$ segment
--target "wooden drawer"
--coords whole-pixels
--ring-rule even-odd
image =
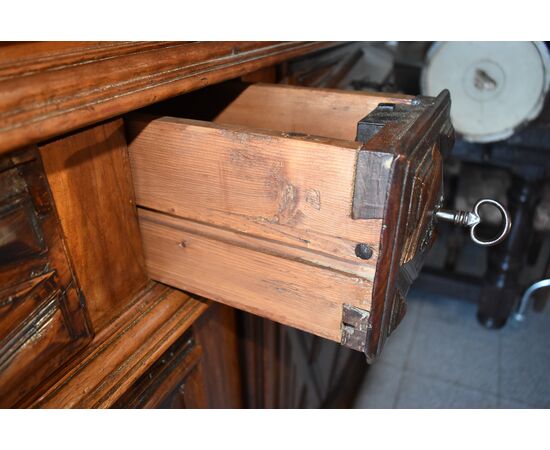
[[[130,156],[147,268],[153,279],[324,337],[364,352],[372,360],[404,315],[406,293],[434,236],[431,212],[441,199],[441,150],[452,143],[453,132],[449,119],[450,98],[446,91],[437,98],[395,96],[271,85],[251,85],[212,122],[166,117],[132,116],[126,120]]]

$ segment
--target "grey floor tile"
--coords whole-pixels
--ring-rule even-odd
[[[415,327],[421,305],[417,300],[412,299],[407,301],[407,312],[402,321],[393,333],[388,338],[385,344],[381,355],[379,361],[403,368],[405,365],[408,353],[412,344]]]
[[[397,408],[492,408],[497,407],[498,403],[496,395],[459,386],[455,384],[430,378],[426,376],[405,371],[402,377],[396,405]]]
[[[514,399],[528,404],[534,407],[543,408],[550,408],[550,351],[534,347],[527,347],[517,343],[506,347],[503,342],[502,355],[500,365],[500,394],[504,397]]]
[[[484,273],[486,269],[487,259],[487,248],[474,244],[473,241],[466,241],[466,245],[462,249],[458,257],[456,264],[456,271],[463,274],[467,274],[477,276]]]
[[[525,347],[535,347],[544,350],[550,350],[550,304],[544,312],[538,313],[532,310],[529,310],[524,321],[519,323],[511,319],[508,324],[499,332],[505,345],[515,343]]]
[[[500,393],[502,397],[514,399],[532,406],[546,408],[550,407],[550,307],[541,314],[530,311],[525,321],[519,324],[512,322],[500,331],[501,345],[500,372]]]
[[[355,403],[354,408],[377,408],[382,409],[393,408],[395,403],[400,381],[402,370],[393,366],[385,364],[381,361],[377,361],[370,367]]]
[[[521,324],[510,322],[504,329],[497,331],[486,330],[478,324],[475,316],[477,308],[474,304],[412,291],[408,300],[409,310],[403,322],[387,341],[380,359],[369,372],[358,402],[359,407],[400,407],[416,407],[453,408],[457,407],[550,408],[550,308],[541,315],[530,311],[525,322]]]
[[[455,299],[450,297],[447,297],[425,294],[417,300],[422,303],[422,316],[432,318],[450,324],[456,324],[470,328],[481,328],[476,319],[477,306],[475,304]]]
[[[530,408],[530,406],[524,403],[518,401],[505,398],[500,398],[499,401],[499,408],[506,409],[526,409]]]
[[[407,359],[406,368],[416,373],[459,384],[471,388],[498,394],[498,364],[499,338],[497,333],[485,329],[475,323],[475,306],[469,304],[453,301],[442,301],[435,306],[429,298],[423,305],[417,325],[413,345]]]

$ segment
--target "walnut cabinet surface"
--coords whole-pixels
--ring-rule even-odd
[[[405,312],[405,295],[433,238],[432,209],[440,202],[441,154],[452,142],[448,93],[435,99],[313,88],[337,86],[356,57],[355,44],[327,42],[28,42],[0,44],[0,407],[78,408],[195,407],[301,407],[348,406],[367,367],[360,351],[374,359]],[[209,119],[192,121],[180,107],[198,107]],[[262,83],[304,83],[308,88]]]
[[[404,317],[406,292],[421,266],[423,256],[433,239],[433,211],[441,201],[442,169],[441,149],[453,139],[449,118],[450,95],[444,91],[437,99],[259,84],[250,86],[211,122],[161,116],[129,116],[126,121],[130,158],[147,270],[153,279],[317,335],[365,352],[370,359],[380,353],[384,340]]]

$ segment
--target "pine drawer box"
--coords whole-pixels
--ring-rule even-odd
[[[436,98],[399,96],[260,84],[250,86],[212,122],[167,117],[129,116],[126,121],[130,157],[147,268],[152,279],[327,338],[364,352],[370,360],[377,356],[406,311],[405,297],[434,237],[433,210],[441,203],[442,154],[453,142],[453,131],[449,121],[450,98],[446,90]]]

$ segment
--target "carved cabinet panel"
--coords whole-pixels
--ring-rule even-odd
[[[161,408],[165,409],[182,408],[203,408],[208,406],[201,358],[202,350],[196,343],[191,332],[187,332],[172,345],[151,367],[112,407],[117,408]]]
[[[37,394],[37,387],[44,389],[47,385],[47,378],[65,363],[92,338],[92,334],[88,320],[85,302],[73,273],[66,253],[56,212],[38,154],[33,148],[5,155],[0,162],[0,406],[4,407],[25,404],[29,396]]]

